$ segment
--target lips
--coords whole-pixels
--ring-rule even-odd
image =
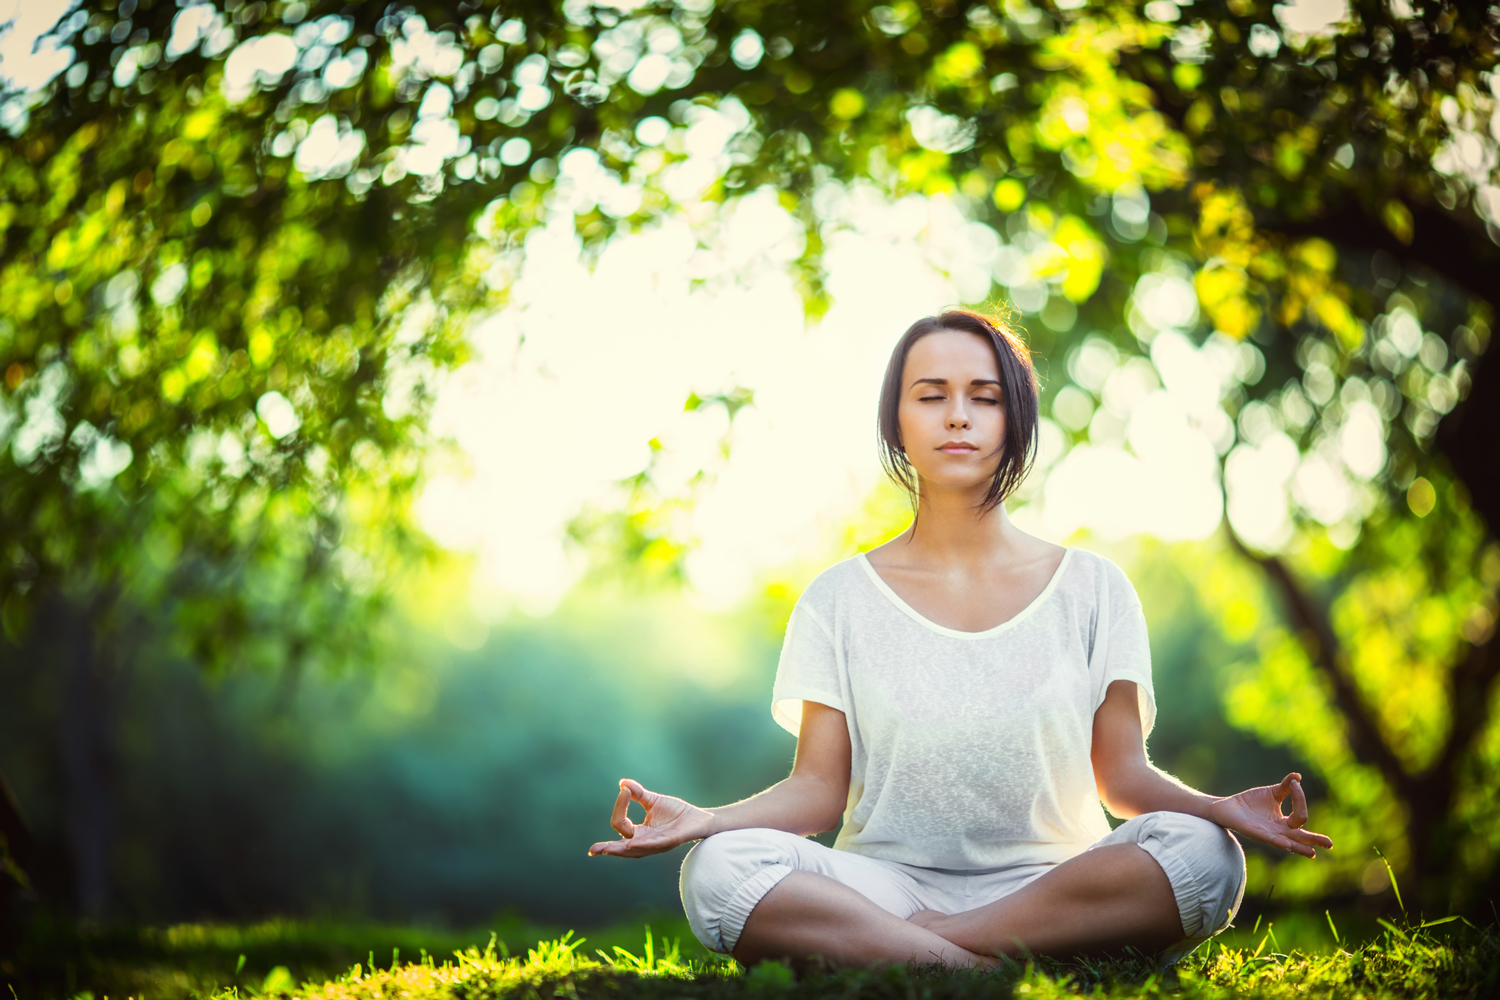
[[[978,451],[977,446],[966,442],[948,442],[940,446],[938,450],[948,453],[965,453]]]

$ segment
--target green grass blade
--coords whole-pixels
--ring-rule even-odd
[[[1394,871],[1390,863],[1377,845],[1374,849],[1387,870],[1390,881],[1403,916],[1406,917],[1406,911]]]

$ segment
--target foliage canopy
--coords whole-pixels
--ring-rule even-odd
[[[1483,802],[1495,783],[1494,532],[1500,500],[1489,437],[1496,425],[1496,365],[1480,365],[1494,324],[1500,236],[1495,6],[1359,0],[1324,24],[1305,6],[1264,3],[756,3],[376,3],[99,1],[66,16],[54,34],[77,58],[48,86],[4,97],[0,181],[0,591],[7,629],[17,631],[48,594],[67,594],[105,628],[120,600],[169,603],[205,663],[241,659],[254,635],[282,653],[353,648],[344,601],[375,599],[419,469],[430,375],[464,360],[463,323],[476,310],[501,306],[532,228],[570,226],[588,247],[688,203],[725,201],[770,184],[807,228],[801,271],[811,312],[825,306],[818,254],[857,206],[851,188],[953,197],[975,218],[975,261],[954,262],[981,300],[997,282],[1092,409],[1111,389],[1087,360],[1148,355],[1165,380],[1204,380],[1204,406],[1190,414],[1224,471],[1230,531],[1281,593],[1292,628],[1268,633],[1257,686],[1240,700],[1243,723],[1272,732],[1282,676],[1327,720],[1318,753],[1352,817],[1388,792],[1409,832],[1408,862],[1452,891],[1495,870],[1480,819],[1449,825],[1459,802]],[[1066,427],[1077,441],[1125,438],[1105,408]],[[1267,495],[1288,515],[1246,535]],[[1394,682],[1409,712],[1379,707]],[[652,550],[636,519],[629,544]]]

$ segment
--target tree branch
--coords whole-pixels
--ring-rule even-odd
[[[1353,247],[1365,252],[1384,249],[1405,266],[1416,265],[1430,269],[1490,307],[1492,319],[1500,316],[1500,249],[1480,225],[1411,197],[1406,200],[1414,220],[1411,244],[1401,243],[1377,217],[1352,200],[1321,217],[1280,224],[1264,221],[1257,223],[1265,230],[1291,236],[1320,236],[1342,247]],[[1492,533],[1500,529],[1500,463],[1494,462],[1494,442],[1500,431],[1500,362],[1486,356],[1472,371],[1469,396],[1440,420],[1435,446],[1450,462],[1469,490],[1474,508],[1484,517]]]
[[[1468,655],[1460,666],[1454,670],[1449,692],[1450,730],[1439,759],[1430,770],[1438,781],[1446,783],[1449,797],[1457,783],[1457,769],[1490,718],[1490,690],[1500,673],[1500,656],[1494,656],[1494,633],[1483,642],[1470,646]]]
[[[1500,265],[1500,250],[1480,225],[1469,225],[1455,216],[1409,195],[1405,202],[1414,217],[1410,244],[1399,241],[1378,217],[1350,198],[1333,210],[1313,218],[1281,222],[1257,220],[1258,228],[1291,236],[1317,236],[1343,247],[1353,247],[1364,251],[1385,250],[1406,266],[1419,265],[1443,276],[1500,314],[1500,286],[1495,277]]]
[[[1418,794],[1417,783],[1382,737],[1377,724],[1356,687],[1340,665],[1342,654],[1341,645],[1324,610],[1303,588],[1280,558],[1256,553],[1249,549],[1226,521],[1225,528],[1231,543],[1240,554],[1259,565],[1276,586],[1314,667],[1328,679],[1333,689],[1334,701],[1347,723],[1349,745],[1356,758],[1376,768],[1405,802],[1411,802]]]

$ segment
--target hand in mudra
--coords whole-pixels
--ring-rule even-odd
[[[1302,829],[1308,817],[1306,798],[1300,783],[1301,775],[1295,772],[1287,775],[1278,785],[1260,786],[1217,801],[1209,809],[1209,818],[1220,825],[1267,845],[1311,858],[1316,856],[1315,848],[1331,849],[1332,843],[1328,837]],[[1281,812],[1282,803],[1290,797],[1292,809],[1288,816]]]
[[[687,842],[708,836],[712,831],[712,814],[681,799],[649,791],[633,779],[622,779],[611,819],[611,826],[622,836],[621,840],[597,843],[590,847],[589,856],[604,854],[626,857],[643,857],[667,851]],[[642,823],[634,823],[626,813],[632,800],[641,803],[647,810]]]

